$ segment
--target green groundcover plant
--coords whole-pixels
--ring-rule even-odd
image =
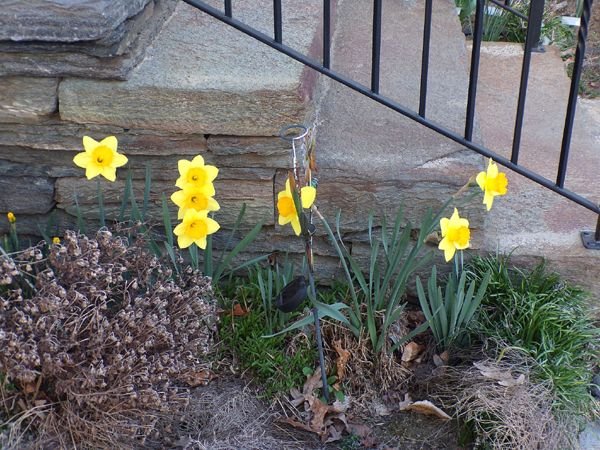
[[[542,263],[531,270],[520,270],[511,266],[509,256],[498,255],[482,258],[474,258],[469,267],[472,279],[480,279],[486,274],[491,274],[490,282],[477,319],[471,326],[471,331],[497,358],[501,358],[506,349],[520,350],[537,362],[532,369],[534,377],[541,381],[550,382],[556,396],[555,411],[588,415],[598,413],[598,404],[592,398],[589,390],[594,366],[600,360],[600,329],[595,326],[588,304],[588,295],[585,291],[562,280],[558,274],[552,272]]]

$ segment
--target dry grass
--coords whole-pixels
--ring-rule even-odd
[[[522,374],[526,377],[523,383],[508,387],[500,385],[497,380],[484,376],[480,370],[473,365],[441,368],[427,383],[429,397],[449,410],[453,410],[459,419],[473,427],[479,444],[487,444],[486,448],[497,449],[549,450],[569,448],[575,448],[564,424],[559,422],[552,412],[553,395],[547,385],[533,383],[529,380],[527,366],[525,361],[514,357],[513,361],[498,362],[489,360],[482,361],[486,366],[502,372],[508,371],[515,377]]]
[[[329,368],[335,367],[336,351],[328,345],[335,341],[341,341],[342,348],[350,352],[350,357],[346,366],[344,384],[346,394],[352,395],[357,403],[362,403],[361,399],[371,399],[391,389],[400,389],[408,385],[412,372],[401,364],[400,360],[396,354],[388,354],[386,350],[377,354],[373,351],[369,337],[365,334],[358,339],[346,328],[335,323],[324,321],[322,329],[327,356],[327,364]],[[403,326],[399,333],[403,337],[407,332]],[[334,373],[332,369],[327,373]]]
[[[307,443],[298,440],[297,433],[285,434],[282,429],[278,434],[274,423],[278,415],[256,398],[249,388],[241,386],[237,383],[230,383],[223,386],[214,385],[196,391],[192,397],[182,417],[174,426],[174,433],[180,437],[178,444],[186,450],[228,450],[233,449],[280,450],[298,450],[310,448]]]

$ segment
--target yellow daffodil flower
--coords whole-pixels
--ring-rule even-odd
[[[442,238],[443,238],[439,244],[438,248],[444,251],[445,260],[448,262],[452,259],[457,249],[462,250],[469,247],[470,234],[469,223],[467,219],[460,217],[457,209],[455,207],[453,215],[449,218],[441,218],[440,223]]]
[[[85,135],[83,139],[84,152],[78,154],[73,158],[73,162],[79,167],[86,169],[86,176],[88,180],[100,175],[104,176],[108,180],[114,182],[116,178],[116,168],[123,166],[128,162],[127,156],[117,153],[117,148],[118,142],[116,137],[110,136],[99,142]]]
[[[7,218],[9,222],[9,223],[14,224],[16,221],[16,217],[14,213],[10,211],[7,214]]]
[[[52,243],[55,244],[60,244],[60,238],[55,236],[55,237],[52,238]]]
[[[220,209],[220,206],[216,200],[212,197],[215,193],[214,187],[211,183],[203,186],[198,186],[190,184],[185,185],[183,189],[172,194],[170,199],[179,207],[178,218],[179,220],[183,219],[186,209],[192,209],[198,211],[206,210],[209,211],[216,211]]]
[[[476,176],[476,181],[479,186],[484,192],[484,196],[483,203],[485,204],[488,211],[491,209],[493,202],[495,196],[506,195],[508,182],[505,173],[499,172],[497,165],[490,157],[487,172],[482,171]]]
[[[300,235],[301,231],[301,227],[299,218],[293,199],[290,187],[290,183],[288,178],[285,185],[285,190],[278,193],[277,207],[279,214],[279,225],[284,225],[290,222],[296,235]],[[311,186],[306,186],[302,188],[300,193],[302,208],[310,208],[314,202],[316,197],[316,189]]]
[[[182,221],[173,231],[178,238],[178,244],[180,248],[186,248],[190,246],[194,243],[202,249],[205,249],[207,244],[207,236],[216,232],[221,227],[214,219],[207,217],[208,211],[197,211],[193,209],[188,209],[185,213]]]
[[[210,165],[205,165],[203,157],[200,155],[196,155],[191,161],[185,160],[178,160],[178,168],[180,176],[176,181],[176,186],[183,189],[185,185],[191,184],[197,186],[203,186],[212,183],[218,174],[218,168]]]

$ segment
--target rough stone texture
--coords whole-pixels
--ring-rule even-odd
[[[56,111],[58,106],[57,101],[57,95],[58,79],[48,78],[12,77],[8,78],[0,79],[0,122],[23,122],[36,121]]]
[[[0,42],[0,76],[23,75],[29,76],[56,77],[74,76],[79,77],[90,77],[96,79],[126,79],[131,71],[144,57],[146,48],[153,40],[176,6],[176,0],[155,0],[145,6],[143,11],[133,18],[120,25],[109,35],[98,41],[67,44],[60,44],[34,42],[18,43]]]
[[[600,422],[596,421],[598,422],[589,423],[586,427],[584,431],[580,435],[579,444],[581,450],[596,450],[600,448]]]
[[[275,136],[283,124],[302,122],[311,111],[310,94],[314,76],[302,65],[217,21],[188,5],[180,1],[172,18],[149,49],[145,61],[132,73],[128,82],[110,82],[68,79],[61,83],[59,93],[61,118],[80,123],[101,123],[131,128],[135,127],[185,133]],[[311,48],[315,45],[321,7],[319,1],[292,2],[287,6],[284,23],[287,44],[304,53],[312,53]],[[266,14],[264,3],[254,0],[236,4],[236,16],[258,27],[269,28],[270,15]]]
[[[21,178],[3,176],[0,180],[0,210],[4,212],[11,211],[16,215],[21,213],[34,214],[41,214],[48,213],[54,205],[54,186],[52,180],[46,178],[30,177],[25,180]]]
[[[26,41],[0,40],[0,52],[21,53],[64,53],[73,52],[105,57],[123,54],[131,44],[136,36],[141,32],[143,27],[148,25],[148,20],[151,19],[154,12],[154,1],[150,0],[139,13],[123,22],[119,24],[113,29],[107,30],[108,34],[97,40],[90,41],[82,40],[71,42],[64,42]]]
[[[582,230],[595,228],[597,216],[586,209],[516,174],[509,172],[509,192],[507,196],[497,200],[486,218],[483,247],[488,251],[512,252],[513,263],[533,264],[545,258],[551,267],[567,278],[584,286],[593,292],[596,304],[600,296],[600,252],[584,249],[578,233]],[[519,163],[554,181],[556,177],[570,81],[565,72],[558,48],[548,47],[546,52],[533,54]],[[512,143],[512,128],[499,124],[514,124],[523,47],[517,44],[485,43],[482,50],[477,109],[483,142],[496,151],[508,157]],[[600,128],[600,101],[578,103],[565,187],[597,202],[600,197],[600,185],[595,182],[600,164],[600,140],[597,135]],[[500,73],[497,69],[500,65],[505,69]],[[552,92],[552,101],[547,95]]]
[[[407,217],[416,227],[426,207],[438,207],[482,168],[482,158],[434,132],[335,82],[329,82],[323,87],[318,119],[317,156],[319,167],[319,202],[324,213],[332,218],[339,207],[343,216],[351,218],[350,231],[364,229],[368,213],[373,211],[378,219],[384,212],[390,217],[401,204],[405,205]],[[450,129],[461,130],[464,126],[467,90],[466,51],[460,25],[453,11],[454,3],[447,1],[434,2],[427,111],[429,117]],[[383,2],[381,92],[411,108],[418,109],[419,71],[411,64],[400,64],[399,61],[420,61],[423,8],[422,2],[400,2],[389,0]],[[338,24],[334,40],[333,61],[336,69],[367,85],[370,81],[371,41],[371,24],[363,19],[371,14],[366,3],[346,1],[338,8]],[[479,227],[483,219],[483,209],[469,204],[468,217],[473,227]]]
[[[98,40],[117,27],[128,18],[138,13],[150,0],[3,0],[0,10],[0,40],[68,42]]]

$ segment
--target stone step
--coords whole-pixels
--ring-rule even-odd
[[[415,226],[426,209],[438,207],[483,167],[481,157],[448,139],[336,82],[325,80],[319,99],[317,144],[318,150],[320,203],[326,201],[322,208],[329,217],[333,217],[337,209],[341,207],[343,216],[352,217],[354,222],[348,231],[358,231],[364,228],[371,210],[379,219],[385,211],[389,218],[401,204],[405,206],[407,216]],[[429,71],[429,84],[426,114],[428,118],[458,132],[464,129],[468,81],[465,39],[451,0],[434,1]],[[424,3],[415,1],[383,0],[383,13],[381,60],[381,93],[414,111],[418,110]],[[332,68],[368,86],[370,82],[371,62],[372,2],[343,1],[338,8]],[[483,220],[483,210],[477,205],[470,205],[466,211],[472,226],[479,227]]]
[[[17,76],[62,77],[69,76],[108,79],[126,79],[131,71],[142,59],[147,46],[151,43],[177,4],[177,0],[136,0],[132,1],[118,0],[113,1],[101,0],[94,2],[78,0],[34,0],[25,2],[11,2],[0,9],[0,76]]]
[[[315,76],[309,69],[183,2],[179,2],[174,14],[147,51],[146,58],[136,69],[128,80],[123,82],[74,79],[64,80],[59,87],[60,115],[62,119],[79,123],[91,123],[183,133],[265,136],[275,136],[283,125],[304,121],[311,113],[311,99]],[[284,39],[286,44],[305,54],[313,54],[313,47],[318,49],[321,2],[316,0],[299,2],[286,2],[284,6]],[[272,6],[259,0],[235,3],[235,16],[266,33],[272,34]]]
[[[508,170],[509,191],[506,197],[497,198],[490,213],[486,215],[482,247],[488,251],[512,252],[514,263],[532,263],[545,257],[550,266],[566,277],[590,289],[596,297],[600,296],[600,251],[584,249],[578,232],[595,228],[597,218],[594,213]],[[552,180],[556,178],[570,82],[557,48],[547,47],[545,53],[534,53],[532,57],[519,163]],[[486,146],[506,157],[510,157],[523,51],[521,45],[505,43],[483,43],[477,99],[477,113],[482,139]],[[565,187],[594,201],[600,201],[600,185],[597,180],[600,163],[600,101],[579,100],[577,110]]]

